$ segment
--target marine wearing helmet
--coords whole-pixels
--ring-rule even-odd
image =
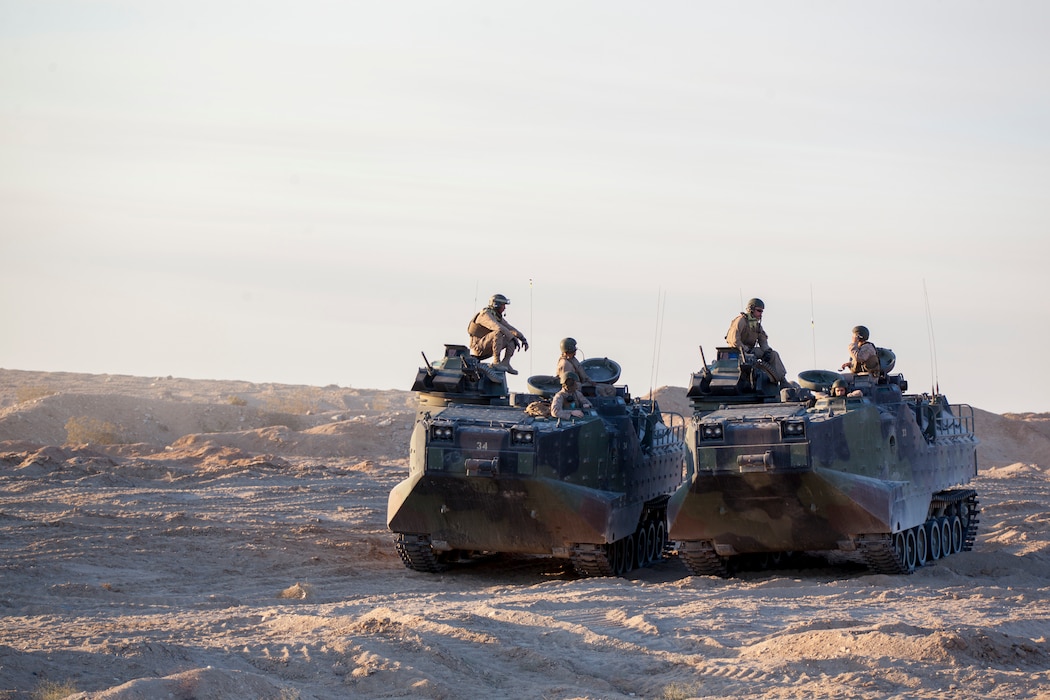
[[[584,409],[589,409],[593,407],[579,389],[579,378],[576,373],[569,371],[562,378],[562,389],[553,397],[551,405],[551,416],[557,418],[584,417]]]
[[[614,396],[616,392],[615,387],[610,384],[595,382],[587,373],[583,367],[581,362],[576,356],[578,346],[576,340],[570,336],[562,339],[559,343],[561,354],[557,362],[555,375],[561,379],[571,372],[577,376],[581,389],[589,395],[606,396]]]
[[[745,306],[745,310],[733,319],[725,338],[729,345],[746,354],[753,354],[771,367],[778,381],[782,387],[792,386],[786,379],[787,372],[778,353],[769,346],[768,337],[761,324],[765,306],[764,302],[758,298],[751,298]]]
[[[561,354],[557,362],[556,375],[560,379],[564,379],[568,372],[574,373],[577,377],[579,382],[585,384],[593,383],[579,361],[576,357],[577,349],[577,341],[571,337],[566,337],[561,340],[559,344]]]
[[[493,357],[492,367],[515,375],[519,373],[510,364],[510,359],[518,348],[528,351],[528,342],[524,335],[505,320],[504,311],[511,301],[502,294],[495,294],[490,297],[488,306],[477,313],[468,324],[467,330],[470,337],[470,352],[481,360]]]
[[[876,346],[869,341],[870,333],[866,326],[859,325],[852,328],[852,339],[848,347],[850,359],[843,363],[839,369],[848,369],[854,373],[868,373],[876,375],[881,375],[881,367]]]

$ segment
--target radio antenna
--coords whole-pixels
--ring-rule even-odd
[[[815,331],[815,310],[813,290],[813,284],[810,285],[811,299],[811,327],[813,350],[813,366],[814,368],[818,367],[817,362]]]
[[[529,311],[530,315],[529,328],[529,332],[534,335],[533,303],[533,280],[530,276],[529,281],[529,291],[530,307]],[[533,374],[533,364],[535,352],[530,355],[530,364],[529,373],[531,377]]]
[[[930,346],[931,360],[931,373],[933,380],[933,392],[935,395],[939,394],[939,382],[936,349],[936,345],[928,292],[925,279],[923,279],[923,286],[928,336],[928,341]]]
[[[654,399],[654,387],[658,370],[658,365],[659,351],[662,340],[663,322],[663,312],[666,300],[666,293],[661,290],[658,293],[657,318],[656,328],[654,334],[654,347],[653,364],[651,372],[649,398]]]

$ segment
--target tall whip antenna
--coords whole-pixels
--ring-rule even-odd
[[[814,368],[818,367],[817,362],[816,344],[815,335],[815,310],[813,288],[812,284],[810,285],[811,297],[811,328],[813,348],[813,366]]]
[[[533,305],[533,280],[530,276],[529,280],[530,304],[530,317],[529,328],[530,334],[534,334]],[[535,353],[530,355],[530,366],[529,373],[531,377],[533,374],[533,360]]]
[[[930,345],[931,357],[931,372],[933,380],[933,392],[935,395],[939,394],[939,382],[936,349],[936,344],[927,288],[925,279],[923,279],[923,285],[928,336],[928,341]]]
[[[653,364],[651,372],[649,398],[653,400],[654,394],[654,389],[658,368],[658,362],[663,326],[663,311],[666,300],[666,293],[658,290],[657,322],[654,337],[654,349]]]

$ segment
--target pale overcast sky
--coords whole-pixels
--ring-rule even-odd
[[[0,367],[19,369],[408,389],[423,358],[439,356],[444,343],[466,342],[465,323],[493,292],[511,297],[508,317],[531,341],[510,387],[524,392],[526,375],[553,373],[560,337],[575,336],[584,355],[615,358],[635,395],[661,385],[685,386],[700,364],[699,345],[710,358],[745,299],[757,295],[767,302],[766,328],[792,376],[807,368],[838,369],[853,325],[869,325],[875,343],[892,348],[914,392],[939,384],[950,400],[997,412],[1050,411],[1048,266],[1050,236],[1050,4],[1039,2],[224,2],[0,1]]]

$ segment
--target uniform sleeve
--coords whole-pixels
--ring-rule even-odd
[[[848,353],[851,359],[855,361],[858,359],[858,346],[856,342],[851,342],[847,348]]]
[[[492,332],[502,332],[513,337],[521,335],[519,331],[505,321],[501,321],[494,311],[490,308],[486,308],[483,313],[479,315],[477,323]]]
[[[492,312],[491,309],[486,308],[478,315],[476,323],[477,323],[492,332],[494,332],[502,330],[501,324]]]
[[[558,418],[562,416],[564,412],[563,408],[565,397],[565,391],[559,391],[553,398],[550,412],[552,416]]]
[[[589,409],[593,408],[592,404],[588,401],[586,397],[578,390],[576,393],[577,406],[578,405],[582,408]]]
[[[769,350],[768,336],[759,322],[757,330],[757,335],[756,346],[757,346],[764,351]]]

